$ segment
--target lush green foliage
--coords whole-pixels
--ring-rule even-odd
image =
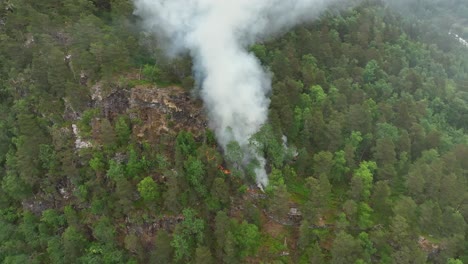
[[[467,225],[468,217],[468,57],[466,48],[447,35],[447,31],[465,15],[468,9],[463,0],[441,1],[421,8],[411,5],[408,9],[418,20],[409,15],[403,18],[379,1],[367,1],[340,14],[327,14],[316,22],[298,27],[277,39],[254,45],[251,49],[273,76],[269,120],[251,140],[252,146],[267,159],[270,184],[263,193],[254,186],[255,161],[246,165],[238,142],[228,143],[224,161],[211,131],[200,131],[200,137],[186,131],[153,139],[142,137],[135,128],[142,124],[133,112],[110,111],[95,101],[116,91],[124,93],[136,85],[177,84],[186,88],[192,87],[191,62],[186,56],[170,62],[161,56],[157,40],[134,29],[139,20],[133,16],[131,1],[123,0],[40,0],[12,0],[0,4],[0,263],[375,263],[468,263]],[[72,124],[76,124],[80,140],[90,143],[84,148],[78,148]],[[450,26],[431,27],[441,17]]]

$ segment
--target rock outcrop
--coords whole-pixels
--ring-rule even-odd
[[[202,108],[201,102],[193,100],[189,94],[181,88],[175,86],[163,88],[155,88],[139,86],[134,88],[130,92],[130,96],[128,112],[131,118],[141,121],[140,124],[134,126],[133,130],[137,137],[152,140],[164,134],[175,134],[182,130],[191,131],[194,135],[198,135],[205,130],[206,123]]]

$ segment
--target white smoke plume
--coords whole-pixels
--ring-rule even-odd
[[[248,46],[260,40],[281,32],[299,23],[316,18],[321,12],[338,1],[330,0],[135,0],[135,14],[142,18],[147,29],[170,40],[169,52],[173,54],[189,52],[194,62],[194,72],[201,87],[201,96],[204,101],[210,122],[220,144],[225,148],[228,143],[233,140],[237,141],[247,156],[254,156],[260,161],[260,168],[256,170],[258,184],[265,186],[269,183],[264,167],[265,159],[252,151],[249,146],[249,138],[258,131],[267,119],[269,100],[266,96],[270,90],[270,76],[262,67],[256,57],[247,51]]]

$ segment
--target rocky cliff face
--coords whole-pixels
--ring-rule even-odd
[[[201,101],[195,99],[186,91],[182,87],[172,86],[162,88],[148,85],[142,85],[127,89],[116,89],[107,95],[103,95],[99,84],[92,87],[92,97],[95,107],[100,109],[104,117],[111,121],[120,115],[128,115],[133,122],[133,135],[144,141],[148,141],[153,142],[158,141],[160,137],[166,135],[173,136],[182,130],[189,131],[198,136],[204,132],[207,125],[203,110]]]
[[[174,86],[163,88],[159,88],[139,86],[132,89],[130,93],[129,107],[127,111],[131,118],[141,120],[140,124],[134,126],[133,131],[138,138],[144,138],[149,140],[153,140],[157,137],[163,134],[176,134],[182,130],[191,131],[195,136],[205,131],[206,123],[202,108],[201,102],[192,99],[189,94],[179,87]]]
[[[207,123],[201,100],[196,99],[188,92],[179,86],[157,87],[153,85],[141,85],[127,89],[116,86],[110,89],[103,89],[103,83],[97,83],[90,88],[91,92],[91,100],[88,104],[100,112],[99,117],[95,117],[89,122],[92,130],[87,136],[82,133],[76,124],[83,114],[72,109],[73,108],[68,106],[64,114],[65,118],[72,122],[72,126],[68,128],[69,132],[73,131],[76,149],[81,149],[100,145],[103,138],[102,123],[113,124],[119,116],[128,116],[132,122],[132,129],[133,137],[138,139],[139,142],[167,143],[171,144],[179,132],[183,130],[191,132],[197,139],[204,134],[207,127]],[[103,90],[110,90],[108,93]]]

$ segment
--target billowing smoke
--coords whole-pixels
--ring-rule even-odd
[[[225,148],[230,141],[237,141],[247,157],[259,159],[260,167],[256,171],[258,183],[265,186],[269,183],[264,167],[266,160],[250,148],[249,139],[266,122],[269,103],[267,96],[270,90],[270,76],[262,67],[256,57],[247,51],[248,46],[253,44],[257,41],[281,32],[301,22],[315,18],[335,1],[331,0],[135,0],[136,14],[142,18],[147,29],[170,40],[168,52],[174,54],[189,52],[194,62],[194,73],[201,88],[200,92],[209,116],[210,124],[217,136],[219,143]]]

